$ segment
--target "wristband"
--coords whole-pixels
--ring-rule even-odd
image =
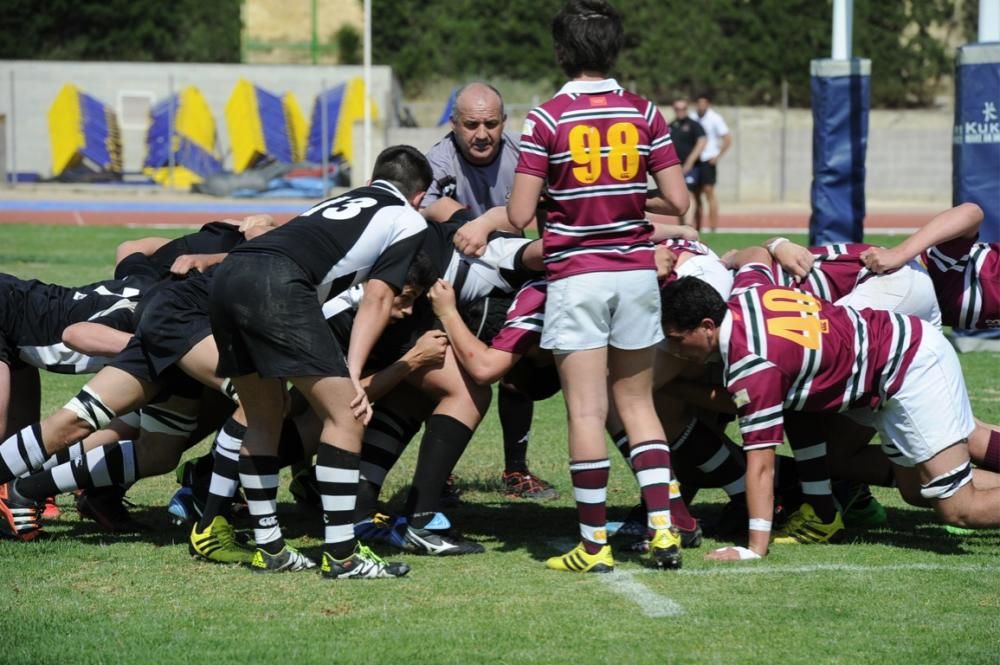
[[[759,518],[750,518],[748,524],[749,530],[767,532],[771,530],[772,526],[772,522],[768,520]]]
[[[782,237],[778,237],[771,242],[767,246],[769,253],[773,255],[777,247],[784,243],[789,242],[787,238]]]

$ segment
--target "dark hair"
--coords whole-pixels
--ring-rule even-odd
[[[726,303],[718,292],[706,282],[696,277],[688,276],[674,281],[661,291],[661,319],[663,324],[679,331],[687,331],[695,329],[706,318],[710,319],[717,325],[721,324],[727,310]]]
[[[699,99],[704,99],[711,103],[712,99],[712,95],[707,91],[702,91],[701,93],[697,95],[696,100]]]
[[[439,275],[430,257],[425,251],[421,250],[414,257],[412,261],[405,280],[405,284],[424,290],[429,289],[434,283]]]
[[[624,42],[621,14],[604,0],[569,0],[552,21],[552,34],[558,63],[569,77],[576,77],[586,70],[606,74],[611,68]]]
[[[431,168],[425,156],[416,148],[406,145],[389,146],[379,154],[376,160],[372,174],[372,180],[384,180],[388,181],[399,189],[402,194],[408,198],[419,192],[426,191],[432,182],[433,176]]]

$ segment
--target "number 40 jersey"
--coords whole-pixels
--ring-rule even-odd
[[[728,301],[728,311],[719,330],[719,344],[724,364],[724,381],[737,406],[745,450],[778,446],[784,439],[782,410],[814,412],[841,411],[857,407],[875,408],[898,391],[921,342],[922,328],[919,318],[882,311],[837,306],[799,290],[775,285],[768,265],[748,264],[735,276],[734,291],[741,293]]]
[[[545,179],[552,204],[542,232],[548,281],[582,273],[644,269],[655,270],[654,249],[650,240],[652,229],[644,215],[648,175],[680,163],[666,123],[654,103],[622,89],[614,79],[599,81],[570,81],[553,98],[527,115],[520,143],[520,158],[516,172]]]

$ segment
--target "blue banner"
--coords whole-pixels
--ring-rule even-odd
[[[845,242],[859,242],[863,240],[863,223],[866,212],[865,188],[867,140],[870,103],[870,59],[843,60],[814,60],[811,64],[811,89],[813,120],[813,177],[811,189],[810,246]]]
[[[953,167],[953,203],[974,202],[983,209],[985,216],[980,231],[980,239],[990,242],[1000,242],[1000,43],[967,44],[960,48],[957,56],[955,114],[952,157]]]

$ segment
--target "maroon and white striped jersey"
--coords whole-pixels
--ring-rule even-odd
[[[517,172],[544,178],[552,205],[542,231],[547,277],[550,281],[580,273],[645,269],[655,269],[650,223],[645,219],[644,210],[647,188],[647,175],[679,163],[666,123],[654,103],[622,89],[614,79],[599,81],[571,81],[553,98],[527,115],[521,139]]]
[[[860,258],[861,254],[873,245],[862,243],[843,243],[807,248],[815,258],[812,270],[802,282],[797,284],[793,276],[785,271],[777,261],[772,260],[771,270],[774,282],[779,285],[796,288],[831,302],[835,302],[851,292],[860,284],[876,275],[866,268]]]
[[[676,255],[686,252],[699,256],[708,256],[715,254],[707,245],[699,241],[676,238],[669,238],[656,243],[669,249]],[[674,269],[665,277],[659,280],[660,289],[662,289],[679,278],[678,272]]]
[[[737,274],[734,286],[742,292],[728,301],[729,310],[721,326],[719,342],[724,364],[724,381],[738,408],[739,423],[746,450],[778,446],[784,439],[783,410],[812,412],[841,411],[856,407],[876,408],[898,391],[923,336],[919,319],[890,312],[837,306],[800,290],[775,285],[768,266],[750,263]]]
[[[1000,328],[1000,243],[985,243],[970,239],[956,239],[930,248],[922,256],[934,286],[944,325],[962,329],[977,329]]]
[[[537,280],[526,283],[519,291],[508,309],[504,325],[491,342],[490,347],[515,354],[523,355],[539,344],[543,328],[547,286],[547,281]]]

